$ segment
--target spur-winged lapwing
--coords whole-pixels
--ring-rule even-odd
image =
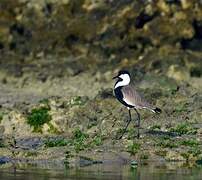
[[[118,75],[113,78],[113,79],[117,79],[117,80],[114,86],[114,93],[116,97],[122,104],[128,108],[129,114],[129,120],[128,120],[124,130],[120,138],[121,139],[125,132],[126,132],[127,128],[131,121],[131,114],[130,110],[133,109],[134,109],[137,114],[138,118],[138,122],[137,126],[138,128],[138,132],[137,136],[139,139],[140,135],[139,131],[140,125],[140,115],[138,111],[138,109],[147,109],[155,113],[160,113],[161,111],[162,110],[158,108],[153,106],[149,103],[142,97],[140,95],[134,88],[134,87],[130,85],[130,81],[131,79],[130,75],[128,71],[122,71],[119,71]]]

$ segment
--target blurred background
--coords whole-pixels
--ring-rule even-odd
[[[52,95],[62,95],[66,96],[77,95],[86,95],[95,96],[100,89],[114,86],[110,78],[120,69],[126,69],[130,70],[136,82],[140,81],[146,77],[150,73],[171,78],[180,82],[184,81],[200,89],[202,88],[202,82],[201,78],[202,70],[202,1],[198,0],[141,0],[137,1],[131,0],[63,0],[59,1],[55,0],[1,0],[0,5],[0,71],[1,95],[0,102],[5,103],[10,98],[16,101],[15,94],[19,89],[18,96],[22,94],[22,98],[35,99],[39,96]]]

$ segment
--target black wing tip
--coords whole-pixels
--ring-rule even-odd
[[[154,110],[156,114],[157,112],[158,114],[162,112],[162,110],[161,109],[156,107]]]

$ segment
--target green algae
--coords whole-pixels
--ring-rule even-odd
[[[174,140],[168,137],[164,137],[162,138],[161,138],[155,141],[158,141],[156,142],[156,146],[159,146],[163,148],[168,148],[172,149],[173,148],[177,148],[179,146],[178,143],[177,143],[174,141],[172,141]]]
[[[157,124],[152,126],[151,125],[150,130],[156,131],[154,130],[160,130],[161,129],[161,125]]]
[[[70,142],[70,145],[72,145],[77,153],[82,150],[86,149],[88,146],[87,140],[89,137],[89,135],[83,132],[79,129],[78,128],[73,131],[73,136]]]
[[[6,147],[3,141],[1,139],[0,141],[0,148],[2,148]]]
[[[169,131],[173,133],[177,133],[178,135],[191,134],[196,134],[197,132],[197,128],[195,128],[189,123],[185,123],[187,122],[179,124],[174,127],[170,128]]]
[[[0,124],[3,119],[3,114],[4,113],[0,112]]]
[[[127,146],[127,152],[128,152],[132,155],[134,155],[140,150],[141,146],[139,143],[131,142],[133,143],[129,143]]]
[[[0,124],[1,122],[3,119],[3,118],[7,113],[3,111],[0,110]]]
[[[66,139],[49,139],[44,142],[46,148],[47,147],[56,147],[67,146],[69,143],[70,142]]]
[[[28,114],[27,119],[27,123],[34,128],[33,131],[36,132],[42,132],[42,126],[46,123],[50,122],[52,118],[48,113],[50,109],[46,107],[39,107],[41,108],[36,108],[32,109],[30,114]]]
[[[100,135],[96,136],[95,136],[92,141],[91,144],[92,147],[97,146],[99,146],[103,144],[103,137]]]
[[[70,107],[75,106],[82,106],[83,105],[89,100],[87,96],[76,96],[72,98],[71,99],[68,103],[68,105],[72,106]]]
[[[180,142],[180,144],[186,146],[195,147],[199,145],[200,143],[199,144],[198,140],[194,139],[186,139],[188,140],[184,140]]]

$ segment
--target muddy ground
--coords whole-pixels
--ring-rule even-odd
[[[0,153],[2,163],[16,160],[21,161],[60,160],[70,166],[80,163],[86,164],[99,163],[109,160],[123,163],[133,161],[180,161],[201,163],[202,155],[202,67],[202,32],[202,3],[197,1],[166,1],[162,0],[154,1],[94,1],[90,0],[68,1],[23,1],[19,0],[14,2],[0,1],[0,133],[1,137],[0,146]],[[127,132],[121,140],[118,139],[128,118],[128,111],[114,98],[112,89],[114,84],[112,77],[121,69],[128,69],[132,74],[134,86],[143,94],[147,100],[162,109],[162,113],[157,115],[141,110],[141,139],[136,138],[137,129],[134,127],[135,121],[131,123]],[[131,116],[136,119],[135,111]]]

